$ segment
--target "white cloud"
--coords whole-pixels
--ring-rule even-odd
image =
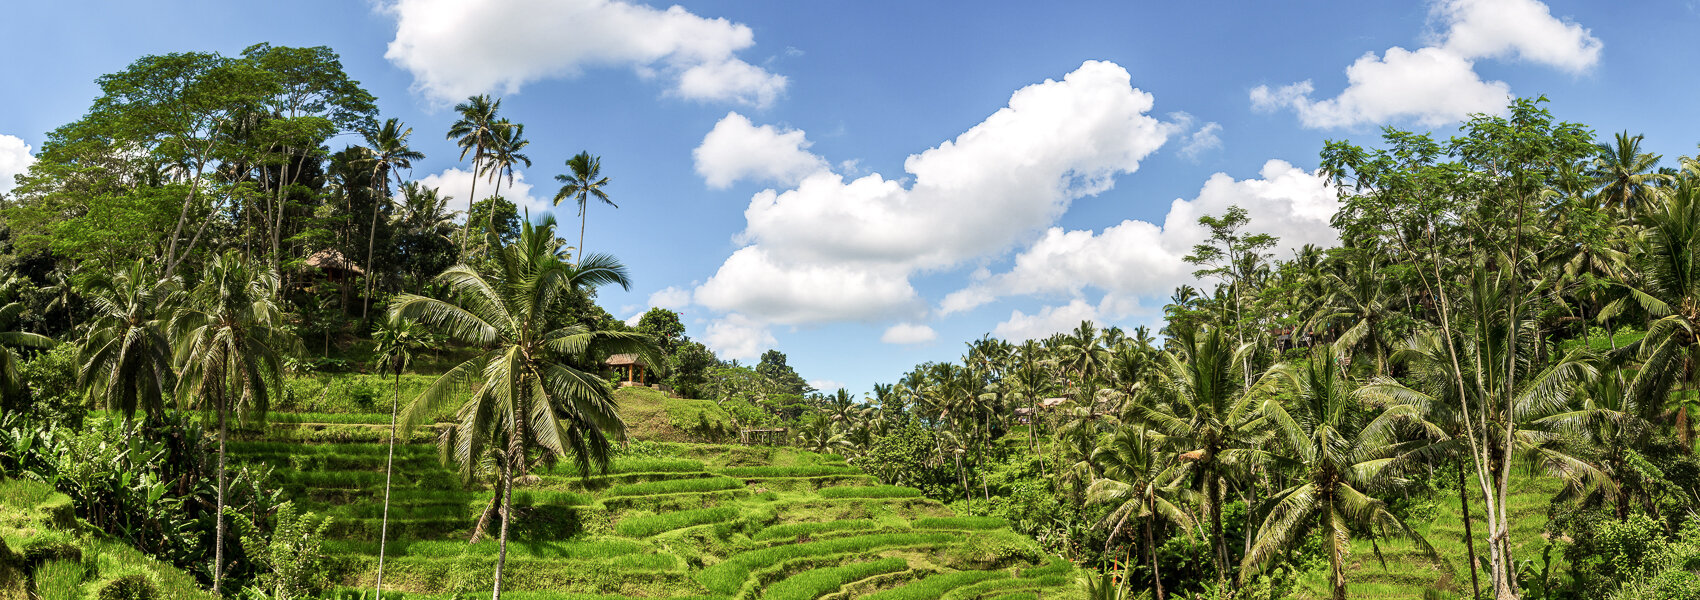
[[[826,160],[806,150],[812,145],[801,130],[777,128],[771,125],[755,126],[746,116],[730,111],[704,138],[701,144],[692,151],[697,173],[703,177],[710,188],[725,189],[738,180],[764,181],[789,186],[795,185],[807,175],[829,170]]]
[[[1434,17],[1451,26],[1442,39],[1441,46],[1462,56],[1477,58],[1519,58],[1578,73],[1588,70],[1597,64],[1604,44],[1587,29],[1578,24],[1554,18],[1545,4],[1535,0],[1449,0],[1435,5]]]
[[[1014,343],[1030,340],[1044,339],[1055,333],[1070,331],[1083,321],[1101,321],[1098,308],[1077,297],[1067,305],[1043,307],[1037,314],[1028,315],[1018,310],[1012,311],[1010,318],[996,325],[993,331],[995,336]]]
[[[589,67],[630,68],[646,78],[658,75],[674,80],[668,93],[695,100],[735,102],[755,106],[768,106],[786,89],[786,78],[749,64],[734,55],[755,44],[751,28],[722,18],[704,18],[676,5],[664,10],[618,0],[397,0],[384,4],[382,9],[396,19],[397,32],[384,57],[413,74],[414,88],[436,102],[447,104],[478,93],[516,93],[525,84],[548,78],[573,77]]]
[[[752,360],[757,358],[766,350],[774,347],[778,342],[764,323],[737,313],[730,313],[710,323],[707,327],[703,339],[704,343],[722,359]]]
[[[1195,160],[1204,152],[1222,148],[1222,142],[1219,136],[1223,126],[1215,122],[1208,122],[1184,138],[1179,154],[1189,160]]]
[[[834,380],[826,379],[814,379],[807,382],[809,386],[823,393],[835,393],[837,389],[845,387],[843,383]]]
[[[11,191],[15,185],[15,176],[27,172],[28,168],[35,160],[30,147],[21,138],[9,135],[0,134],[0,194],[5,194]]]
[[[880,338],[882,342],[890,344],[907,345],[918,344],[932,341],[937,338],[936,332],[929,326],[904,322],[892,326],[885,330]]]
[[[1435,36],[1436,43],[1413,50],[1393,46],[1381,55],[1366,53],[1346,69],[1348,85],[1336,98],[1313,100],[1314,84],[1309,80],[1273,89],[1262,84],[1249,92],[1254,110],[1267,111],[1291,107],[1306,127],[1339,128],[1406,120],[1430,127],[1463,120],[1473,113],[1502,113],[1512,93],[1507,83],[1483,80],[1474,69],[1476,60],[1487,58],[1518,58],[1578,73],[1596,65],[1604,44],[1579,25],[1554,19],[1545,4],[1534,0],[1447,0],[1436,5],[1433,14],[1445,31]]]
[[[651,294],[648,300],[648,306],[677,311],[690,305],[691,301],[690,291],[670,286]]]
[[[1150,116],[1153,96],[1132,87],[1128,71],[1110,62],[1089,61],[1060,81],[1048,80],[1014,91],[1008,105],[956,138],[906,159],[908,178],[896,181],[874,173],[852,179],[827,170],[817,170],[788,191],[767,190],[755,195],[745,213],[748,225],[738,239],[747,245],[728,258],[715,275],[696,289],[694,302],[716,310],[739,313],[764,322],[800,325],[837,321],[869,321],[916,318],[926,311],[908,279],[916,272],[949,268],[965,261],[1004,253],[1064,212],[1073,199],[1110,189],[1116,175],[1132,172],[1176,130]]]
[[[489,178],[481,178],[477,183],[477,193],[480,199],[486,199],[498,192],[506,199],[517,206],[523,219],[528,210],[532,219],[555,212],[552,200],[532,196],[533,186],[525,180],[524,172],[514,171],[512,185],[504,177],[499,191]],[[462,220],[470,204],[466,199],[471,192],[472,178],[471,172],[455,168],[450,168],[440,173],[428,175],[419,180],[421,186],[438,188],[440,194],[450,196],[449,209],[462,212]]]
[[[1193,200],[1174,199],[1161,227],[1145,221],[1127,220],[1098,232],[1051,227],[1032,245],[1017,255],[1009,272],[983,275],[968,287],[945,296],[938,309],[942,316],[969,310],[1008,295],[1068,294],[1077,297],[1090,287],[1109,294],[1100,311],[1129,315],[1137,307],[1125,304],[1135,298],[1165,294],[1178,284],[1193,282],[1193,266],[1183,262],[1194,246],[1207,238],[1207,231],[1196,222],[1202,215],[1220,215],[1235,204],[1248,211],[1248,231],[1271,233],[1281,238],[1274,253],[1281,257],[1308,243],[1326,247],[1337,244],[1337,232],[1328,225],[1337,207],[1337,196],[1324,178],[1280,160],[1269,160],[1262,168],[1259,179],[1236,180],[1219,172],[1208,179]],[[1011,319],[1025,328],[1046,313],[1030,316],[1017,313]]]

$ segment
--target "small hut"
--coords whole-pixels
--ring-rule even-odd
[[[634,354],[616,354],[606,359],[605,364],[620,374],[620,382],[622,386],[643,386],[647,384],[648,369],[641,356]]]
[[[325,249],[314,253],[305,260],[306,266],[317,271],[324,276],[326,280],[337,283],[344,283],[364,275],[364,270],[335,249]]]

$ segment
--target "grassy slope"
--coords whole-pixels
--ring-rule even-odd
[[[730,416],[714,402],[707,400],[674,398],[662,391],[646,388],[628,387],[619,389],[615,393],[615,401],[628,426],[628,437],[635,440],[670,441],[687,441],[701,437],[691,434],[705,423],[713,426],[730,427]]]
[[[0,480],[0,598],[25,598],[14,594],[20,587],[33,586],[34,598],[97,598],[101,589],[117,579],[138,574],[152,582],[159,598],[211,600],[217,597],[200,589],[191,575],[146,556],[133,548],[89,531],[74,517],[69,498],[42,483],[22,480]],[[50,572],[60,573],[56,578]]]
[[[1422,600],[1425,590],[1438,590],[1452,597],[1466,598],[1470,596],[1471,581],[1457,495],[1454,491],[1435,498],[1435,517],[1427,523],[1413,523],[1446,562],[1445,566],[1436,565],[1417,551],[1410,542],[1400,539],[1377,542],[1387,565],[1382,566],[1368,540],[1354,539],[1347,578],[1348,592],[1350,598],[1405,599]],[[1509,517],[1514,556],[1519,560],[1539,560],[1547,541],[1541,534],[1547,523],[1547,509],[1560,484],[1550,477],[1527,477],[1513,473]],[[1317,569],[1301,575],[1296,594],[1302,598],[1328,598],[1329,592],[1327,565],[1324,561]],[[1485,556],[1486,529],[1480,492],[1471,492],[1472,529],[1478,555]],[[1552,555],[1555,563],[1562,563],[1561,553],[1555,550]],[[1482,586],[1487,589],[1486,574],[1482,573]],[[1562,565],[1554,564],[1552,569],[1557,573]]]

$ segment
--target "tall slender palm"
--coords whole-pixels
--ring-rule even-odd
[[[1278,460],[1291,464],[1300,474],[1297,484],[1275,493],[1273,505],[1257,531],[1256,540],[1244,559],[1239,578],[1242,584],[1256,570],[1304,539],[1304,533],[1313,525],[1321,532],[1329,560],[1333,600],[1346,599],[1346,560],[1353,531],[1396,531],[1432,558],[1439,558],[1426,539],[1393,513],[1375,494],[1394,488],[1396,471],[1418,442],[1400,442],[1396,431],[1402,423],[1415,423],[1421,414],[1416,406],[1396,404],[1378,412],[1358,404],[1353,387],[1330,350],[1319,348],[1305,365],[1286,363],[1270,373],[1261,385],[1282,388],[1293,396],[1289,403],[1273,393],[1262,403],[1261,414],[1276,431]]]
[[[470,96],[465,102],[455,105],[454,110],[460,115],[447,132],[446,139],[456,142],[461,151],[460,160],[464,160],[469,151],[473,153],[472,178],[468,199],[469,208],[477,202],[476,185],[486,153],[495,142],[500,121],[497,116],[501,103],[501,99],[492,99],[487,95]],[[463,253],[467,246],[471,227],[470,216],[462,231],[461,242]]]
[[[489,156],[481,175],[491,177],[496,187],[494,197],[500,197],[500,188],[504,177],[512,187],[514,177],[514,167],[519,164],[529,168],[532,163],[528,156],[522,152],[531,142],[524,138],[524,125],[510,122],[503,118],[498,124],[495,138],[488,152]],[[487,247],[493,248],[499,243],[494,241],[499,234],[496,223],[497,211],[493,209],[489,212],[489,221],[486,225]]]
[[[1105,523],[1112,523],[1105,544],[1106,555],[1117,534],[1131,517],[1143,527],[1143,536],[1157,600],[1163,600],[1165,596],[1157,561],[1154,530],[1157,519],[1166,520],[1184,529],[1191,529],[1194,525],[1191,515],[1182,508],[1187,491],[1177,485],[1185,476],[1185,466],[1174,460],[1166,460],[1146,431],[1137,427],[1124,427],[1116,432],[1107,444],[1094,451],[1092,460],[1102,469],[1102,477],[1094,481],[1087,492],[1089,502],[1116,505],[1105,517]]]
[[[1668,180],[1670,176],[1657,172],[1656,168],[1660,159],[1660,155],[1641,152],[1640,144],[1645,137],[1641,135],[1630,136],[1626,131],[1615,135],[1614,143],[1597,143],[1597,154],[1592,175],[1605,183],[1598,194],[1606,209],[1617,211],[1621,214],[1630,212],[1650,199],[1656,184]]]
[[[263,418],[269,407],[270,394],[281,384],[283,355],[299,345],[282,330],[282,312],[276,301],[280,280],[275,272],[261,269],[232,251],[213,257],[202,274],[202,280],[188,292],[184,306],[169,321],[181,376],[176,389],[180,397],[190,397],[203,413],[216,417],[219,438],[215,560],[213,589],[217,593],[222,581],[225,530],[226,450],[229,417]]]
[[[389,434],[383,511],[380,532],[380,548],[375,587],[375,598],[382,598],[382,586],[384,573],[388,515],[390,500],[399,411],[400,389],[400,379],[403,371],[412,358],[412,350],[421,345],[423,332],[416,322],[392,313],[383,321],[378,324],[374,333],[375,351],[383,368],[394,373],[395,380],[393,388],[392,415]]]
[[[1222,526],[1223,481],[1230,465],[1247,454],[1247,442],[1252,435],[1256,405],[1241,383],[1241,365],[1251,348],[1249,344],[1237,346],[1219,327],[1203,332],[1182,329],[1176,339],[1181,352],[1164,354],[1157,373],[1159,384],[1153,387],[1152,403],[1130,402],[1129,419],[1143,424],[1166,438],[1169,443],[1188,450],[1182,457],[1194,462],[1198,480],[1202,485],[1209,514],[1215,565],[1220,585],[1227,582],[1228,554]]]
[[[608,205],[618,208],[610,199],[605,189],[610,180],[600,174],[600,158],[584,151],[568,159],[566,165],[572,173],[555,175],[555,179],[563,185],[554,198],[554,204],[558,206],[563,201],[570,198],[576,199],[581,220],[581,233],[578,246],[575,250],[575,257],[584,255],[583,241],[589,201],[593,197]]]
[[[571,459],[588,475],[593,465],[606,469],[611,439],[623,439],[625,428],[606,382],[585,365],[595,364],[596,357],[616,353],[639,353],[651,364],[660,364],[658,347],[646,334],[591,330],[578,324],[557,324],[549,316],[577,290],[611,284],[630,287],[626,268],[610,255],[585,256],[577,267],[560,262],[552,218],[539,224],[523,223],[518,241],[494,254],[493,267],[485,272],[462,264],[450,268],[436,279],[451,292],[444,300],[403,293],[392,302],[392,313],[413,317],[483,352],[446,371],[411,402],[402,419],[408,429],[458,400],[463,389],[472,391],[456,412],[456,421],[440,441],[466,477],[474,475],[487,455],[498,454],[502,519],[493,598],[500,599],[510,522],[513,479],[533,463],[525,459],[529,451],[539,451],[543,460]]]
[[[89,303],[93,313],[92,327],[80,350],[79,388],[84,389],[105,408],[123,415],[129,421],[140,409],[149,420],[156,422],[163,418],[166,398],[174,386],[174,372],[167,325],[177,300],[179,282],[174,279],[159,279],[156,270],[144,261],[137,261],[126,270],[96,282]]]
[[[390,201],[389,174],[396,173],[396,181],[400,183],[399,169],[411,169],[413,160],[422,160],[425,155],[408,147],[408,139],[414,130],[410,127],[404,127],[399,119],[390,118],[379,128],[366,131],[365,135],[367,157],[365,161],[372,169],[371,177],[373,210],[365,265],[367,269],[366,288],[362,304],[362,320],[367,318],[373,284],[377,271],[372,261],[375,247],[375,238],[381,206]]]
[[[1325,305],[1305,329],[1345,322],[1346,330],[1340,334],[1335,344],[1341,351],[1366,353],[1375,360],[1376,374],[1385,373],[1394,342],[1388,340],[1385,324],[1398,314],[1391,291],[1391,280],[1383,273],[1380,255],[1372,252],[1356,252],[1348,259],[1338,263],[1336,268],[1327,272],[1326,279],[1329,290]]]
[[[1065,336],[1066,341],[1059,349],[1057,359],[1061,367],[1075,376],[1076,391],[1082,404],[1088,406],[1093,405],[1096,388],[1101,372],[1110,359],[1110,352],[1100,344],[1099,334],[1095,325],[1089,321],[1082,321],[1070,334]]]

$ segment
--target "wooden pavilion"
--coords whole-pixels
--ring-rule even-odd
[[[620,374],[620,385],[630,385],[643,386],[648,385],[648,368],[639,355],[635,354],[616,354],[606,359],[605,364]]]

